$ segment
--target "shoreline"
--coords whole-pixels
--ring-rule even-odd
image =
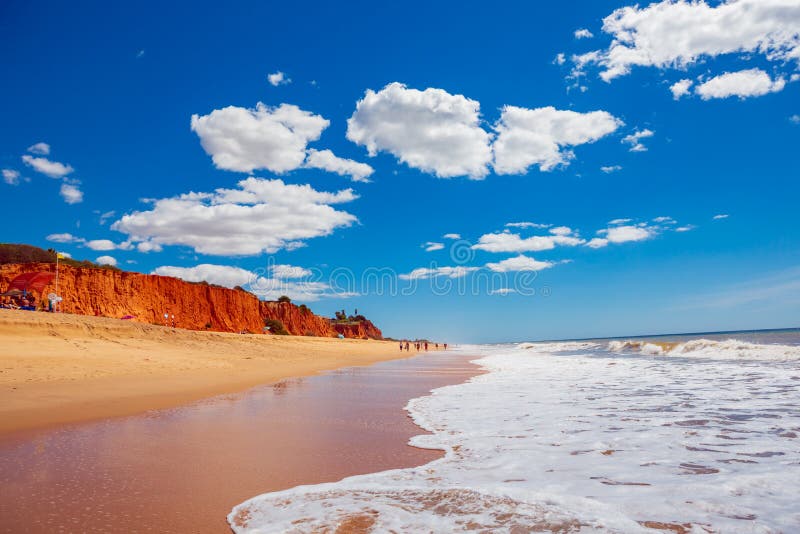
[[[336,481],[349,476],[423,465],[443,456],[443,451],[417,448],[407,444],[410,438],[427,432],[415,424],[403,408],[410,399],[426,395],[433,389],[462,382],[480,373],[479,367],[468,362],[472,357],[456,353],[436,352],[337,369],[304,378],[293,378],[230,395],[223,395],[179,407],[46,430],[0,442],[1,494],[0,515],[33,533],[97,525],[100,530],[156,530],[164,532],[231,532],[226,519],[232,507],[258,495],[302,485]]]
[[[315,375],[324,371],[410,357],[420,353],[401,352],[395,342],[366,340],[190,331],[100,317],[0,310],[0,338],[3,348],[0,358],[0,441],[23,432],[51,429],[65,425],[134,415],[149,411],[176,407],[220,395],[236,393],[289,378]]]

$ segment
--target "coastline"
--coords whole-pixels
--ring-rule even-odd
[[[417,355],[400,351],[395,342],[294,336],[250,335],[183,330],[107,318],[62,314],[50,314],[0,310],[0,343],[3,347],[0,357],[0,440],[19,432],[50,428],[62,425],[138,414],[147,411],[174,407],[223,394],[235,393],[288,378],[307,376],[338,368],[365,365]]]
[[[26,435],[22,433],[0,443],[0,513],[18,527],[31,532],[50,532],[62,529],[181,532],[231,532],[225,518],[233,506],[258,495],[303,485],[337,481],[350,476],[423,465],[443,456],[443,451],[417,448],[408,444],[410,437],[426,434],[403,410],[408,401],[443,386],[460,383],[481,372],[465,354],[442,351],[359,366],[341,368],[305,378],[294,378],[229,395],[223,395],[175,408],[55,428]]]

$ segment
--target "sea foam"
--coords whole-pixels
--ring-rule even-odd
[[[445,457],[420,467],[347,478],[336,483],[300,487],[259,496],[235,507],[228,519],[236,532],[296,532],[348,530],[435,532],[467,531],[658,532],[667,527],[692,532],[794,532],[800,530],[800,509],[795,502],[800,488],[800,360],[773,346],[724,342],[714,358],[704,357],[715,350],[704,340],[684,343],[677,358],[613,353],[593,343],[507,345],[480,349],[486,355],[476,362],[488,371],[463,384],[441,388],[408,403],[407,410],[416,423],[432,433],[411,439],[414,446],[445,450]]]

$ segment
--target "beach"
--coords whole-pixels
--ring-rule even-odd
[[[0,310],[0,438],[9,433],[61,424],[136,414],[148,410],[170,407],[291,377],[307,376],[327,370],[356,365],[363,365],[413,355],[414,351],[400,353],[397,343],[384,341],[192,331],[99,317]]]
[[[0,451],[0,532],[102,531],[227,532],[226,516],[233,506],[253,496],[305,484],[334,482],[348,476],[421,465],[441,457],[441,451],[420,449],[407,445],[410,437],[424,433],[402,409],[408,401],[441,386],[463,382],[479,371],[465,355],[452,352],[400,353],[395,343],[312,338],[231,335],[182,331],[105,319],[4,312],[0,332],[5,346],[30,349],[24,356],[6,348],[3,357],[3,412],[18,421],[15,428],[4,414]],[[24,404],[12,396],[21,391]]]

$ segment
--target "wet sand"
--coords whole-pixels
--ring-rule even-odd
[[[225,517],[233,506],[260,493],[337,480],[347,476],[423,464],[440,457],[442,453],[407,446],[407,439],[422,432],[402,410],[408,400],[443,385],[459,383],[479,372],[466,355],[434,351],[414,358],[383,362],[367,367],[352,367],[310,377],[286,380],[237,394],[218,397],[182,407],[40,431],[26,431],[0,440],[0,532],[230,532]]]
[[[142,413],[147,410],[167,408],[218,395],[235,392],[290,377],[311,375],[322,371],[395,359],[401,355],[395,342],[296,336],[248,335],[184,330],[101,317],[0,310],[0,440],[7,432]]]

